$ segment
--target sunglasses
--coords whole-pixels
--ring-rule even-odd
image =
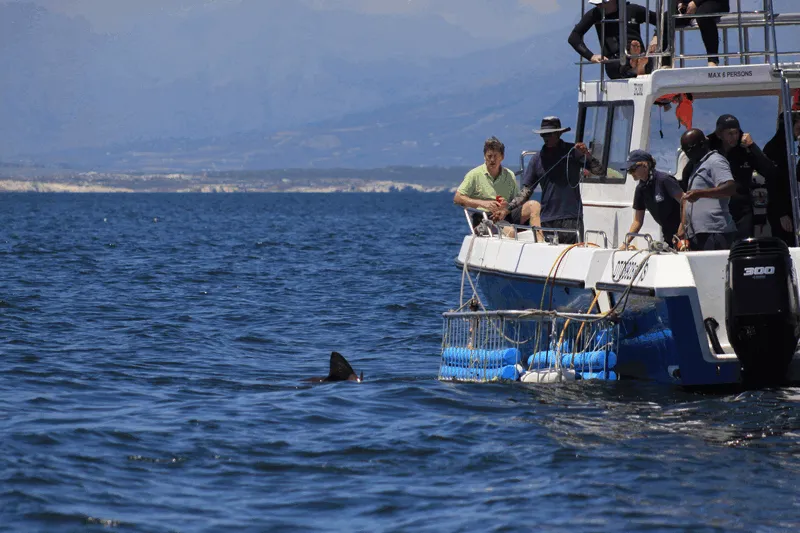
[[[687,154],[691,151],[695,150],[703,145],[704,141],[700,141],[690,145],[682,145],[682,150]]]

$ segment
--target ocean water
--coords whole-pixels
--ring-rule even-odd
[[[453,384],[436,381],[441,337],[441,312],[458,305],[460,274],[453,264],[466,223],[447,194],[348,195],[85,195],[5,194],[0,203],[0,530],[25,532],[118,531],[142,532],[281,531],[795,531],[800,524],[800,388],[731,394],[701,394],[637,382],[581,383],[547,386]],[[330,351],[340,351],[365,378],[365,383],[307,384],[302,378],[326,375]]]

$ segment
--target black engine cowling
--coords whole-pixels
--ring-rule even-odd
[[[743,381],[756,385],[777,384],[785,380],[788,367],[794,355],[800,336],[800,308],[798,301],[797,285],[788,247],[781,239],[770,237],[739,241],[731,248],[726,273],[726,326],[729,340],[741,364]]]

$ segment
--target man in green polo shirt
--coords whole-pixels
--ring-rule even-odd
[[[518,189],[514,173],[508,169],[502,166],[505,148],[504,144],[495,137],[491,137],[484,143],[484,155],[485,163],[473,169],[466,174],[454,197],[454,203],[461,206],[486,212],[496,222],[503,220],[512,224],[521,225],[528,224],[533,218],[533,225],[540,225],[539,221],[540,203],[534,200],[526,202],[503,217],[508,201],[516,197]],[[484,217],[477,213],[472,216],[474,226],[478,225]]]

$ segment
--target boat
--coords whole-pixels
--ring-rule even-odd
[[[696,28],[696,23],[681,29],[672,49],[646,55],[659,61],[670,55],[672,68],[657,68],[650,74],[622,80],[607,80],[601,66],[581,62],[577,94],[578,110],[575,140],[586,144],[608,169],[607,176],[583,179],[581,186],[585,230],[582,244],[560,245],[557,238],[542,242],[530,227],[517,226],[513,232],[493,231],[477,234],[470,223],[471,210],[465,209],[469,232],[463,239],[455,264],[463,272],[459,307],[445,313],[439,379],[484,382],[503,380],[543,383],[570,380],[643,380],[689,388],[757,386],[800,382],[800,298],[797,275],[800,250],[766,236],[740,241],[727,251],[679,252],[660,240],[660,229],[648,215],[642,230],[636,235],[624,233],[631,220],[635,181],[625,172],[625,158],[632,149],[648,149],[660,98],[691,94],[695,103],[726,97],[769,96],[779,101],[775,113],[791,110],[793,93],[800,85],[799,53],[779,51],[776,26],[800,26],[800,13],[775,13],[772,0],[764,0],[764,10],[744,12],[737,0],[736,11],[719,17],[724,52],[720,66],[691,66],[692,61],[706,56],[686,54],[684,34]],[[797,180],[797,147],[786,126],[794,220],[800,221]],[[677,15],[667,15],[658,0],[659,27],[673,28]],[[619,249],[628,236],[639,244],[637,250]],[[738,37],[739,49],[729,53],[729,31]],[[751,36],[751,30],[764,33],[763,48]],[[520,166],[535,152],[525,151]],[[620,18],[624,20],[625,2],[620,2]],[[599,71],[599,77],[590,80],[591,68]]]

